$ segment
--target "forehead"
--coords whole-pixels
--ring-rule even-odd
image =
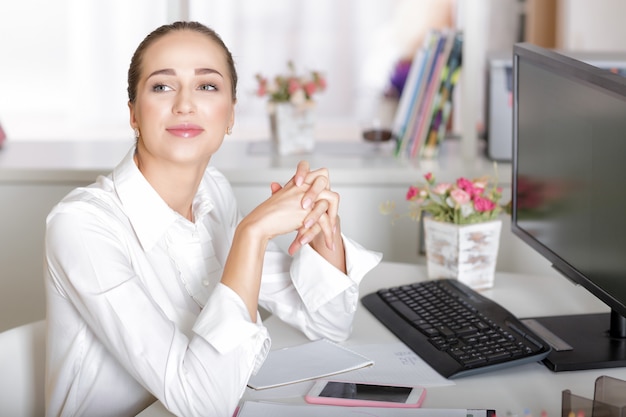
[[[192,68],[211,68],[220,72],[225,78],[228,74],[228,68],[224,51],[218,43],[207,35],[189,30],[177,30],[169,33],[158,39],[145,50],[142,60],[142,73],[144,77],[156,70],[168,68],[175,69]]]

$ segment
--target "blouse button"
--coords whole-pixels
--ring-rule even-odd
[[[210,286],[209,285],[209,280],[206,280],[206,279],[202,281],[202,284],[206,287]]]

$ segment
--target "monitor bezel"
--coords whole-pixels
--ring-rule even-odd
[[[512,184],[511,231],[538,253],[549,261],[556,270],[566,278],[583,287],[621,316],[626,317],[626,301],[620,301],[595,284],[592,277],[586,276],[565,260],[558,254],[535,238],[518,224],[517,201],[518,137],[518,92],[519,72],[518,63],[520,58],[571,79],[620,98],[626,101],[626,78],[606,70],[564,55],[555,51],[527,43],[520,43],[513,46],[513,101]],[[626,279],[626,270],[623,277]]]

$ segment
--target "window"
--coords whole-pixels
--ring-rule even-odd
[[[389,72],[397,56],[398,46],[393,40],[389,26],[398,0],[211,0],[112,0],[105,2],[93,0],[20,0],[0,3],[0,53],[2,65],[0,72],[0,119],[10,140],[54,140],[131,139],[132,135],[128,120],[126,88],[126,72],[134,49],[147,33],[161,24],[182,18],[197,20],[214,28],[222,37],[234,55],[240,79],[236,123],[233,136],[246,139],[268,138],[268,126],[264,100],[253,96],[255,85],[254,75],[258,72],[271,76],[284,70],[290,58],[300,70],[319,69],[327,75],[329,89],[318,98],[317,116],[321,135],[341,139],[358,135],[358,120],[366,110],[365,102],[386,85]]]

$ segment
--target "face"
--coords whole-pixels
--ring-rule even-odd
[[[203,34],[188,30],[181,30],[167,33],[147,48],[143,57],[135,102],[130,104],[130,125],[140,131],[137,147],[143,163],[150,163],[155,161],[179,164],[196,165],[203,170],[210,158],[221,145],[226,131],[234,122],[234,103],[227,63],[223,51],[214,41]]]

